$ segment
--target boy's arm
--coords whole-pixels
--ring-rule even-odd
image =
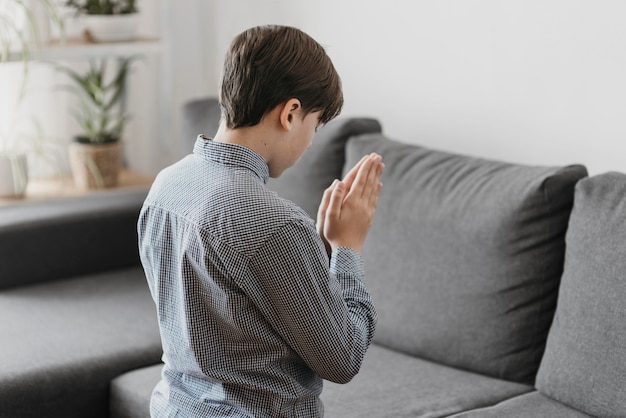
[[[339,383],[346,383],[356,375],[375,329],[376,313],[363,283],[364,275],[363,263],[359,252],[343,247],[333,251],[329,271],[328,260],[321,241],[313,225],[295,223],[287,225],[261,248],[251,261],[251,272],[255,278],[253,282],[261,287],[254,292],[257,306],[271,325],[311,368],[322,378]]]
[[[363,158],[342,182],[336,182],[325,192],[320,211],[323,225],[320,236],[310,224],[289,224],[271,238],[257,254],[251,265],[255,278],[260,281],[265,301],[256,305],[263,309],[266,317],[287,342],[317,374],[328,380],[344,383],[350,380],[358,371],[364,355],[374,332],[376,317],[375,311],[364,285],[364,271],[360,251],[372,222],[381,185],[379,181],[383,168],[380,155],[372,154]],[[332,250],[330,272],[324,249],[328,243]]]

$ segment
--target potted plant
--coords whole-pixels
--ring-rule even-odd
[[[84,22],[88,39],[97,42],[126,41],[135,38],[138,19],[138,12],[135,0],[67,0],[65,5],[74,8],[78,14],[84,15]]]
[[[17,95],[13,107],[13,111],[6,125],[0,126],[0,197],[18,197],[24,194],[28,181],[27,158],[24,143],[20,139],[19,126],[25,118],[21,114],[26,91],[30,67],[30,62],[40,48],[40,37],[37,13],[48,19],[58,27],[61,37],[61,42],[65,41],[63,22],[53,0],[35,0],[28,2],[24,0],[8,0],[0,3],[0,64],[11,63],[15,65],[21,65],[21,73]]]
[[[81,134],[75,137],[69,148],[70,166],[74,181],[78,187],[86,189],[112,187],[118,184],[119,172],[121,168],[123,128],[129,117],[123,106],[123,99],[127,77],[131,63],[138,57],[133,56],[119,59],[118,68],[111,78],[107,80],[107,59],[91,60],[89,64],[89,70],[83,75],[68,67],[57,65],[58,69],[68,75],[73,83],[64,87],[78,98],[80,105],[78,109],[74,109],[73,114],[82,130]]]

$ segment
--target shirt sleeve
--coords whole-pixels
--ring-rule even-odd
[[[330,267],[323,244],[314,227],[294,221],[284,226],[263,245],[251,260],[249,269],[258,288],[256,292],[257,304],[272,326],[313,371],[324,379],[339,383],[347,383],[357,374],[375,329],[376,313],[370,297],[364,285],[364,269],[360,253],[348,248],[339,248],[331,254]]]

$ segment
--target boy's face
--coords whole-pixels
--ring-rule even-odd
[[[293,127],[288,136],[282,148],[282,153],[281,158],[276,160],[279,164],[275,164],[275,167],[270,167],[270,177],[278,177],[288,168],[296,164],[303,154],[310,146],[316,130],[320,123],[319,121],[322,111],[308,113],[303,119],[299,114],[293,120]]]

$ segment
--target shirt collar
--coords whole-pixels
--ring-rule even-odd
[[[216,162],[220,164],[242,167],[250,170],[266,184],[269,177],[269,169],[263,157],[247,147],[236,144],[217,142],[203,135],[198,135],[193,151],[194,154],[204,159]]]

